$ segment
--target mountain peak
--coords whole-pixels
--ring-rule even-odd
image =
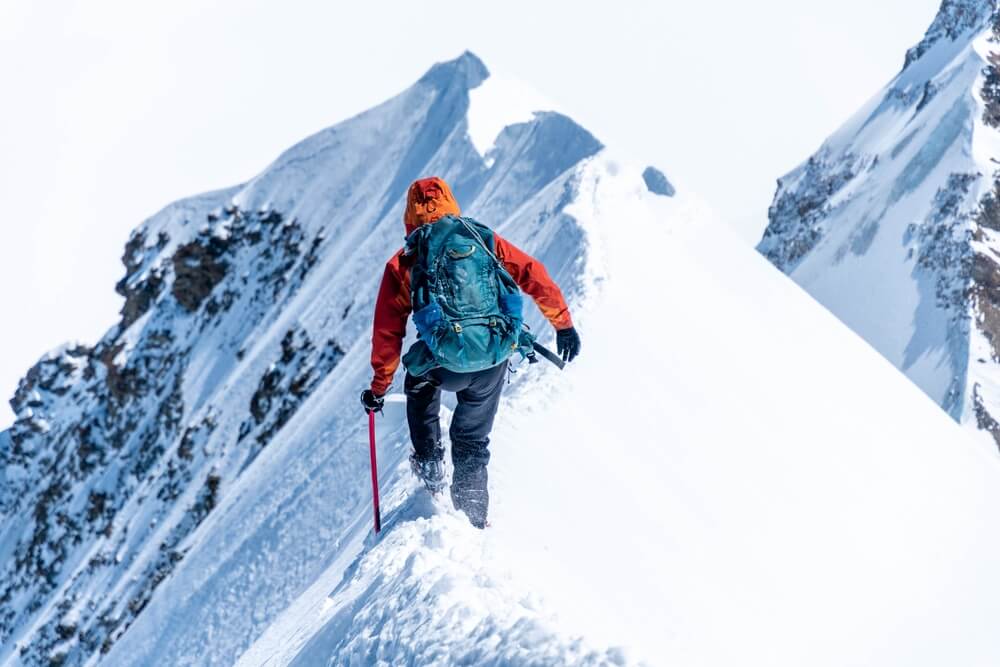
[[[458,57],[452,60],[434,64],[421,78],[419,82],[439,86],[446,86],[458,81],[468,89],[476,88],[491,74],[480,58],[470,51],[466,50]]]
[[[228,490],[251,471],[263,451],[281,451],[280,438],[308,413],[308,398],[322,395],[323,383],[360,387],[371,372],[366,349],[382,262],[399,250],[402,214],[410,181],[436,173],[450,182],[464,209],[498,227],[524,250],[552,267],[570,299],[584,288],[577,262],[586,250],[584,229],[566,209],[575,199],[579,174],[601,143],[566,117],[504,106],[502,96],[480,100],[471,120],[471,92],[482,93],[489,72],[479,58],[468,52],[432,67],[417,84],[381,104],[300,141],[247,183],[174,202],[142,223],[130,239],[124,252],[125,276],[117,287],[126,300],[121,319],[94,347],[67,345],[39,362],[19,385],[14,404],[17,421],[0,439],[0,664],[77,666],[114,651],[109,664],[149,662],[128,639],[139,619],[161,585],[184,583],[178,573],[207,517],[231,496]],[[319,550],[285,559],[298,564],[260,579],[282,599],[267,608],[278,611],[325,566],[315,553],[334,553],[350,526],[328,517],[301,524],[311,536],[323,525]],[[157,663],[185,662],[185,645],[203,644],[213,625],[199,622],[194,632],[180,625],[157,628]],[[194,662],[231,664],[268,619],[241,609],[255,629],[229,635]],[[335,426],[335,440],[321,443],[331,474],[354,448],[348,427]],[[502,121],[488,138],[489,162],[469,140],[469,127],[496,117]],[[339,424],[357,421],[353,401],[337,399],[321,411]],[[342,488],[346,522],[358,489],[326,479],[313,488]],[[301,532],[286,547],[315,549],[312,538]],[[198,598],[204,601],[226,589],[208,584]],[[46,465],[72,458],[51,478]],[[239,555],[232,567],[258,567]],[[261,598],[254,592],[243,599],[256,606]],[[141,630],[134,641],[147,650]]]
[[[904,69],[920,58],[943,38],[953,41],[969,31],[983,28],[996,9],[996,0],[943,0],[934,20],[920,43],[908,50],[905,58]]]
[[[996,296],[1000,278],[1000,263],[996,262],[998,181],[996,169],[997,89],[1000,73],[987,49],[976,49],[974,43],[997,29],[995,0],[944,0],[923,40],[907,53],[905,75],[897,77],[804,163],[781,179],[769,215],[770,221],[758,249],[895,364],[956,420],[986,433],[1000,447],[1000,397],[995,388],[1000,372],[1000,307]]]

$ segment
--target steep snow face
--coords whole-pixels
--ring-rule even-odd
[[[573,310],[584,341],[583,355],[562,373],[548,366],[523,370],[507,390],[491,442],[492,528],[477,532],[445,505],[418,491],[407,469],[403,397],[391,394],[385,418],[379,420],[386,529],[380,540],[371,539],[369,507],[362,507],[338,557],[323,555],[329,566],[242,655],[239,665],[449,664],[506,665],[894,665],[993,664],[1000,658],[994,627],[1000,616],[1000,538],[992,528],[1000,512],[999,462],[872,349],[755,253],[705,217],[683,192],[671,199],[648,192],[638,166],[604,153],[580,166],[573,200],[566,208],[583,233],[583,265],[558,270],[558,280],[581,276]],[[134,647],[139,632],[154,637],[159,628],[147,616],[122,641],[113,658]],[[168,598],[192,584],[167,584]],[[354,447],[364,451],[365,434],[358,429]],[[317,402],[316,418],[334,406]],[[210,554],[225,542],[205,544]],[[365,477],[363,458],[354,474]]]
[[[581,233],[564,208],[574,190],[573,167],[602,148],[596,139],[565,116],[549,111],[499,129],[488,163],[469,140],[470,92],[489,77],[485,65],[469,54],[435,66],[410,89],[376,107],[294,145],[250,183],[176,202],[140,225],[124,250],[125,276],[117,287],[125,299],[121,322],[94,346],[73,345],[54,351],[27,373],[12,403],[19,420],[0,439],[0,663],[81,665],[108,656],[137,618],[182,615],[190,622],[162,626],[155,653],[115,652],[119,660],[169,664],[191,646],[200,646],[198,664],[229,664],[289,601],[322,571],[365,500],[363,479],[355,477],[358,390],[366,384],[372,307],[382,265],[402,243],[405,188],[416,178],[434,173],[448,179],[461,203],[494,226],[533,232],[525,247],[568,267],[579,261]],[[261,514],[212,522],[221,504],[240,487]],[[166,598],[158,591],[188,559],[195,562],[183,582],[198,585],[191,594]],[[230,535],[211,553],[196,549],[199,534]],[[321,425],[299,416],[317,396],[323,401]],[[255,582],[241,602],[229,597],[234,582]],[[570,295],[580,287],[569,279]]]
[[[996,160],[1000,155],[997,70],[994,53],[1000,23],[993,13],[993,2],[945,1],[925,39],[909,53],[905,69],[803,164],[781,179],[769,215],[771,220],[758,249],[867,340],[956,418],[989,431],[1000,445],[1000,386],[1000,287],[996,232],[999,228]]]

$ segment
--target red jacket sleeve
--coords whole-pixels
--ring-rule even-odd
[[[557,330],[571,328],[573,324],[567,304],[560,289],[549,275],[543,264],[498,235],[494,235],[496,255],[524,292],[531,296],[543,314]]]
[[[399,365],[402,346],[406,331],[406,325],[411,309],[408,281],[408,274],[403,271],[397,254],[387,263],[379,290],[374,312],[371,363],[374,372],[371,389],[377,395],[384,395],[391,384],[395,373]]]

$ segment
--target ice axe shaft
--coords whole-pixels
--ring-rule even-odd
[[[545,347],[536,341],[533,341],[533,349],[542,356],[562,370],[565,366],[565,362],[555,353]]]
[[[369,422],[370,456],[371,464],[371,472],[373,495],[374,527],[374,531],[376,535],[381,531],[381,519],[379,501],[378,473],[376,453],[375,422],[375,411],[368,412]]]

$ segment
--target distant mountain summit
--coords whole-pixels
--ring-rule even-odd
[[[568,116],[554,111],[517,82],[493,76],[468,53],[434,67],[402,94],[295,144],[248,183],[174,202],[136,228],[125,248],[121,319],[94,345],[72,344],[52,351],[27,372],[13,401],[18,422],[0,435],[0,664],[37,666],[260,665],[616,665],[761,664],[782,666],[1000,664],[996,632],[1000,615],[1000,463],[852,332],[711,217],[659,170],[614,154]],[[401,372],[376,423],[383,532],[373,536],[368,422],[357,396],[369,383],[372,309],[385,262],[402,245],[404,196],[411,180],[433,174],[448,179],[463,209],[536,258],[563,289],[584,342],[582,355],[565,369],[514,359],[490,443],[491,528],[478,531],[443,498],[432,498],[411,475]],[[946,75],[924,105],[930,127],[897,150],[909,167],[897,195],[905,202],[932,157],[974,117],[948,113],[949,105],[983,111],[948,87]],[[792,213],[840,184],[886,168],[892,157],[858,152],[852,160],[833,147],[832,181],[821,164],[806,171],[818,183],[781,206]],[[963,248],[918,225],[908,233],[925,282],[951,299],[942,253]],[[838,202],[817,202],[819,238],[794,263],[806,263],[837,230],[823,226]],[[545,345],[556,335],[530,303],[525,320]],[[875,232],[844,250],[844,262],[879,247],[878,221]],[[976,177],[959,177],[936,208],[951,212],[949,194],[981,187]],[[900,102],[874,115],[876,124],[910,109]],[[907,70],[915,70],[951,41],[941,40]]]
[[[922,41],[907,52],[904,69],[798,168],[780,179],[759,250],[879,350],[956,419],[988,432],[1000,443],[1000,161],[1000,55],[1000,17],[992,0],[945,0]]]
[[[116,287],[125,300],[120,320],[95,346],[69,346],[53,351],[26,373],[11,403],[18,420],[0,439],[0,664],[16,653],[25,665],[80,664],[111,650],[187,554],[191,536],[276,436],[286,430],[317,388],[337,377],[348,388],[343,401],[354,410],[354,388],[364,386],[373,300],[383,264],[403,242],[402,214],[407,186],[418,177],[436,173],[450,182],[459,200],[513,238],[532,235],[526,246],[558,267],[579,257],[582,235],[564,209],[574,188],[574,167],[603,148],[593,136],[566,116],[547,111],[504,127],[484,156],[470,142],[470,91],[488,80],[489,71],[468,51],[455,60],[436,64],[409,89],[372,109],[304,139],[247,184],[176,201],[135,229],[124,252],[125,275]],[[268,585],[294,587],[309,577],[308,565],[287,570]],[[336,440],[328,443],[326,456],[343,455]],[[504,109],[479,110],[494,117]]]

